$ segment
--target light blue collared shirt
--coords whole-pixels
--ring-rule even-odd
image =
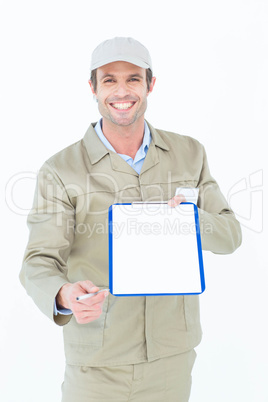
[[[144,134],[143,141],[135,156],[134,161],[130,156],[123,154],[117,154],[121,157],[122,157],[139,175],[142,168],[143,163],[145,159],[151,140],[151,134],[147,123],[144,120]],[[106,148],[116,153],[115,149],[113,147],[104,135],[102,131],[102,119],[100,119],[94,128],[98,136]]]
[[[149,146],[151,142],[152,137],[151,136],[150,130],[145,120],[144,123],[144,134],[143,141],[135,156],[134,161],[130,156],[123,154],[117,154],[121,157],[139,174],[142,168],[143,163],[147,154]],[[98,136],[106,148],[116,153],[115,149],[113,147],[104,135],[102,131],[102,119],[100,119],[94,128]],[[59,314],[68,315],[72,314],[72,311],[68,309],[57,309],[56,303],[55,299],[54,308],[54,313],[55,315]]]

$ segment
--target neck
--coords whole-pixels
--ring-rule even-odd
[[[115,150],[118,153],[127,155],[134,159],[136,154],[142,143],[144,134],[144,118],[140,119],[134,123],[128,126],[120,126],[113,123],[103,117],[102,125],[102,129],[103,133]]]

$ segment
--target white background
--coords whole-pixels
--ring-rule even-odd
[[[201,313],[204,338],[197,350],[198,356],[194,369],[191,402],[268,402],[267,376],[268,372],[267,275],[267,215],[264,207],[267,199],[267,148],[265,140],[268,133],[268,5],[266,0],[140,1],[105,1],[34,0],[14,1],[1,1],[0,19],[1,55],[1,189],[6,192],[6,202],[1,198],[1,323],[0,337],[1,373],[0,400],[4,402],[60,402],[60,386],[63,379],[64,359],[61,329],[42,315],[19,283],[18,276],[27,239],[26,215],[32,203],[35,175],[42,163],[55,152],[82,138],[90,122],[98,120],[99,115],[88,85],[90,57],[93,50],[102,40],[116,36],[132,36],[144,43],[150,51],[157,80],[154,91],[150,96],[146,117],[155,127],[193,136],[206,146],[211,171],[241,222],[243,233],[243,244],[233,255],[223,256],[204,253],[205,272],[207,289],[201,297]]]

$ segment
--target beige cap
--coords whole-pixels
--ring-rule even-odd
[[[129,37],[115,37],[115,38],[107,40],[98,45],[95,49],[92,54],[91,63],[91,71],[97,68],[112,62],[119,61],[125,61],[146,69],[149,68],[152,70],[152,63],[150,55],[147,49],[141,43],[134,39]]]

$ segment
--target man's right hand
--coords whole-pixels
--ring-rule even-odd
[[[89,298],[79,301],[75,298],[84,294],[94,293],[100,290],[99,288],[94,285],[91,281],[87,280],[85,281],[80,281],[73,284],[69,283],[62,286],[56,297],[56,301],[58,308],[66,308],[71,310],[76,319],[77,323],[81,324],[85,324],[95,320],[99,318],[102,312],[102,306],[106,297],[108,294],[108,292],[101,292],[98,294]]]

